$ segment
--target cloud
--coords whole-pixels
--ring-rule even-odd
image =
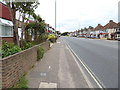
[[[87,26],[92,26],[94,27],[99,23],[103,25],[104,25],[110,21],[108,20],[112,20],[111,19],[117,22],[118,20],[118,1],[120,0],[56,0],[57,2],[57,28],[62,30],[61,31],[61,32],[68,31],[74,31],[80,28],[89,27]],[[55,25],[55,0],[38,0],[40,1],[40,5],[36,11],[37,14],[40,14],[43,19],[52,26],[54,27]]]

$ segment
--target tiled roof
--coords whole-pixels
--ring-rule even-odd
[[[2,11],[2,14],[0,14],[0,18],[7,19],[7,20],[11,20],[12,22],[11,14],[10,16],[10,11],[8,7],[0,2],[0,11]]]
[[[103,30],[105,28],[100,24],[98,24],[95,28],[94,30]]]
[[[120,21],[118,24],[118,28],[120,28]]]
[[[88,31],[88,29],[86,28],[84,28],[83,31]]]
[[[117,28],[118,27],[117,23],[116,23],[112,20],[110,20],[109,23],[104,26],[104,29],[108,29]]]

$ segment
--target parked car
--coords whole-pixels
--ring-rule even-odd
[[[91,36],[91,38],[96,38],[96,36]]]

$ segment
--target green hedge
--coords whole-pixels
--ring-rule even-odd
[[[43,58],[44,54],[44,49],[41,47],[39,47],[37,51],[37,61],[38,61]]]

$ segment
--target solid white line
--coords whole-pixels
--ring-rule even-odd
[[[90,75],[99,87],[100,88],[102,89],[103,87],[99,82],[101,81],[98,82],[97,78],[96,80],[97,76],[96,78],[95,75],[90,69],[87,65],[86,66],[84,62],[83,64],[83,62],[75,53],[67,43],[66,43],[69,48],[72,52],[77,58],[80,62]],[[89,78],[86,78],[88,76],[85,75],[85,79],[86,79],[88,83],[90,86],[91,87],[89,80],[87,80]],[[82,71],[84,72],[83,69]],[[77,61],[77,63],[78,63],[78,62]],[[84,73],[83,74],[84,76]],[[104,87],[104,88],[105,88],[106,87]]]
[[[78,67],[83,75],[83,76],[87,83],[89,87],[90,88],[94,88],[86,75],[81,67],[73,54],[70,50],[68,46],[67,46],[69,51],[74,59]]]

